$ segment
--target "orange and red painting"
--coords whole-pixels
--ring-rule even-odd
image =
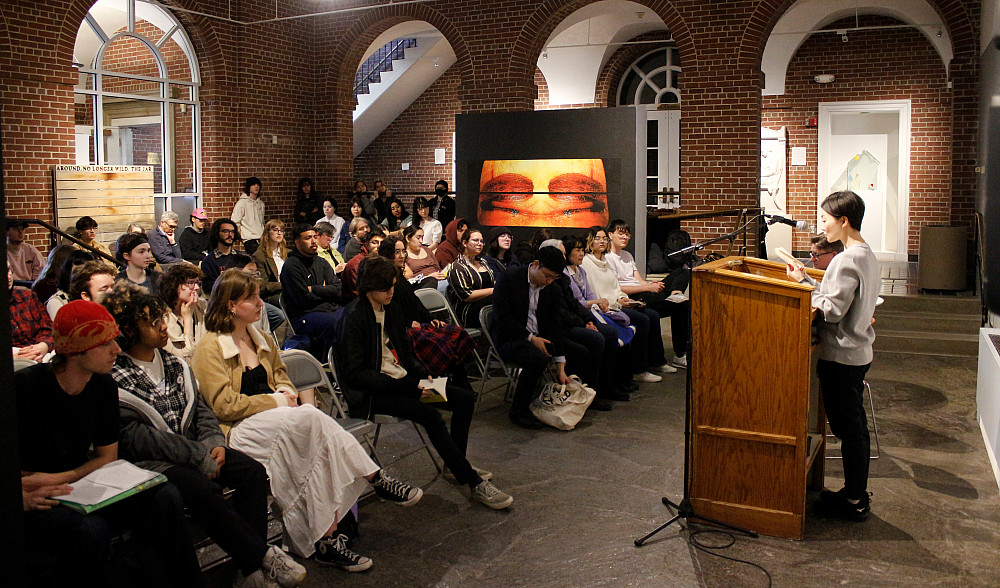
[[[585,228],[598,225],[607,226],[609,218],[605,169],[602,159],[545,159],[541,160],[501,160],[485,161],[482,168],[478,209],[478,223],[484,226],[520,226]]]

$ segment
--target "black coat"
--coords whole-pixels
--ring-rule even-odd
[[[391,394],[419,398],[421,392],[417,385],[420,379],[427,376],[425,369],[417,358],[406,334],[407,322],[400,308],[393,304],[384,307],[386,312],[385,321],[387,337],[407,375],[400,379],[394,379],[382,373],[381,329],[375,318],[374,311],[366,296],[361,296],[346,307],[341,325],[336,366],[340,385],[354,416],[359,418],[369,417],[371,412],[371,399],[374,394]]]
[[[494,314],[492,331],[499,347],[528,339],[527,321],[529,308],[528,266],[522,266],[508,270],[501,274],[495,287],[493,297]],[[560,318],[566,312],[559,284],[553,283],[541,289],[536,310],[536,318],[539,331],[538,335],[552,342],[551,352],[554,357],[564,355],[563,347],[564,329],[560,322]]]
[[[328,262],[317,256],[306,256],[293,249],[289,254],[283,266],[280,277],[282,296],[289,320],[294,321],[309,312],[332,312],[338,310],[342,289],[341,282]]]

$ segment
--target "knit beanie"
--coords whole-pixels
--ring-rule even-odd
[[[115,320],[103,306],[92,301],[74,300],[59,309],[53,322],[53,339],[55,352],[61,355],[66,355],[86,352],[115,338],[119,333]]]

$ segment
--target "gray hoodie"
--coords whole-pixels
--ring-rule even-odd
[[[260,239],[263,234],[263,229],[265,221],[264,216],[264,203],[259,197],[255,200],[246,194],[242,193],[233,210],[231,220],[236,223],[242,238],[246,240]]]

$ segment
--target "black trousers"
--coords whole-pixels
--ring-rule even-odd
[[[475,395],[471,390],[449,385],[446,389],[448,402],[430,404],[421,402],[417,393],[413,397],[381,392],[371,393],[371,414],[383,414],[405,419],[423,426],[431,443],[447,466],[460,482],[474,487],[482,481],[465,457],[468,443],[468,437],[475,405]],[[438,408],[451,411],[452,415],[450,433]]]
[[[639,309],[624,308],[623,312],[630,318],[630,324],[636,327],[636,333],[631,344],[632,350],[630,355],[632,362],[632,372],[636,374],[648,371],[652,367],[657,367],[667,363],[665,356],[660,325],[660,316],[656,311],[646,307]]]
[[[61,505],[46,511],[31,511],[24,513],[25,529],[25,550],[30,575],[35,577],[30,586],[204,586],[189,530],[183,514],[183,501],[177,488],[168,482],[139,493],[120,502],[85,516]],[[112,538],[126,530],[131,530],[131,539],[112,551],[110,545]]]
[[[864,378],[871,364],[853,366],[819,359],[817,366],[817,373],[820,383],[826,415],[833,434],[841,440],[846,493],[850,499],[860,499],[867,496],[867,488],[870,454],[870,437],[863,403],[864,391]]]
[[[522,368],[515,391],[510,410],[512,414],[522,415],[528,413],[530,403],[537,395],[538,384],[550,363],[552,358],[539,350],[534,344],[524,339],[510,343],[500,343],[498,347],[502,358]],[[597,386],[603,346],[598,352],[570,339],[564,339],[563,344],[566,361],[565,371],[567,375],[574,374],[593,387]],[[603,337],[597,332],[593,332],[594,343],[599,337],[603,343]]]
[[[244,249],[248,255],[252,256],[259,247],[260,243],[260,239],[250,239],[244,241]]]
[[[226,458],[218,477],[213,480],[193,468],[178,466],[171,467],[163,473],[179,490],[186,506],[195,519],[215,542],[234,559],[244,575],[249,575],[260,568],[264,556],[269,548],[266,543],[267,525],[267,500],[269,484],[264,466],[250,457],[236,450],[225,448]],[[225,501],[222,492],[223,486],[235,490],[230,502]]]
[[[661,316],[669,316],[671,320],[671,330],[673,351],[675,356],[685,356],[690,339],[691,305],[690,301],[677,303],[666,300],[670,293],[665,287],[662,292],[656,293],[645,292],[635,297],[646,303],[648,307],[654,310]]]

